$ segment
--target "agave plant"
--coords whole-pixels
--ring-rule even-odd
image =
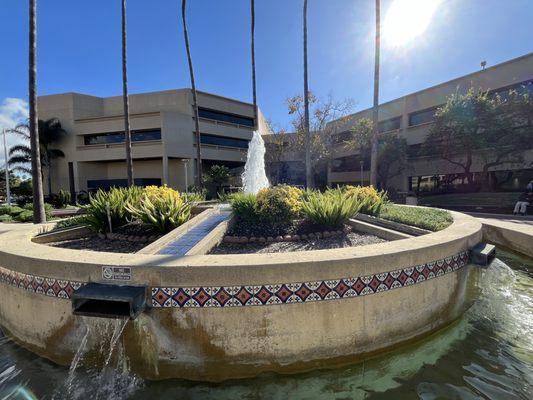
[[[144,191],[139,201],[135,204],[130,202],[126,202],[125,208],[135,219],[153,226],[161,232],[166,233],[179,226],[190,219],[191,211],[191,204],[175,190],[166,187],[147,187]]]
[[[124,225],[133,219],[131,214],[125,205],[128,204],[138,204],[142,194],[142,188],[136,187],[130,187],[126,188],[113,188],[106,192],[99,189],[95,195],[90,195],[89,204],[84,207],[86,211],[87,215],[86,221],[93,229],[99,232],[106,232]]]
[[[323,193],[317,192],[308,192],[302,202],[302,212],[306,218],[319,225],[329,228],[336,228],[341,226],[356,215],[360,208],[361,204],[356,197],[348,197],[339,189],[331,189]]]

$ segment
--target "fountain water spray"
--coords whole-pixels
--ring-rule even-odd
[[[265,170],[265,163],[264,159],[265,155],[265,145],[263,140],[258,131],[254,131],[252,139],[249,144],[247,156],[247,159],[242,177],[243,187],[245,193],[257,194],[262,189],[270,186]]]

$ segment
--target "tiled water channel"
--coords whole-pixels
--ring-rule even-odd
[[[183,256],[197,244],[219,224],[224,221],[230,218],[231,213],[228,211],[221,211],[212,215],[211,215],[181,236],[177,238],[159,250],[157,254],[174,255]]]

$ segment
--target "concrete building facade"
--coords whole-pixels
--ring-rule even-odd
[[[447,97],[457,91],[463,93],[470,89],[488,91],[494,93],[504,93],[512,89],[527,90],[533,97],[533,52],[523,56],[393,100],[379,105],[379,130],[382,135],[396,134],[406,139],[409,149],[409,167],[391,180],[389,187],[401,191],[430,189],[436,180],[443,179],[447,176],[458,176],[461,172],[461,168],[435,156],[419,156],[416,151],[423,143],[433,125],[434,114],[437,108],[445,104]],[[355,113],[341,122],[333,121],[339,134],[333,140],[336,144],[333,152],[334,156],[328,168],[328,185],[369,183],[370,167],[369,155],[347,150],[342,143],[351,134],[350,130],[360,118],[372,118],[372,108]],[[533,178],[533,152],[531,149],[524,154],[524,162],[520,164],[504,164],[496,166],[492,170],[498,173],[511,172],[515,174],[507,189],[520,190],[522,185]],[[475,160],[471,171],[478,174],[482,168],[481,160]],[[361,161],[363,170],[361,175]],[[531,141],[533,149],[533,136]]]
[[[104,98],[75,93],[66,93],[39,97],[39,119],[58,118],[68,134],[50,147],[62,150],[65,156],[53,160],[51,168],[52,192],[56,193],[61,189],[73,192],[88,191],[115,186],[125,186],[127,180],[125,156],[123,107],[122,96]],[[130,120],[132,135],[132,147],[135,183],[139,185],[166,184],[180,190],[194,184],[196,151],[196,139],[194,133],[194,116],[192,104],[192,93],[189,88],[130,95]],[[237,178],[246,160],[248,143],[252,136],[254,125],[254,110],[251,104],[199,91],[198,95],[203,172],[213,164],[225,165],[233,169]],[[258,110],[258,131],[264,135],[270,132],[262,114]]]

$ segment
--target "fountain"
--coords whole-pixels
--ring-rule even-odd
[[[249,193],[256,194],[262,189],[270,186],[265,170],[265,164],[264,160],[265,152],[265,145],[259,131],[254,131],[252,139],[250,142],[247,155],[247,159],[242,177],[244,192]]]

